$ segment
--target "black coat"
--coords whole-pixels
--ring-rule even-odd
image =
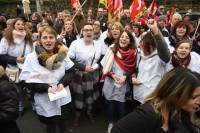
[[[193,44],[192,51],[193,51],[199,54],[200,56],[200,46],[196,43],[198,42],[193,42]]]
[[[175,122],[172,117],[169,122],[169,127],[168,131],[163,131],[161,127],[162,127],[162,118],[160,114],[155,112],[151,104],[150,103],[146,103],[139,107],[133,112],[123,118],[117,122],[114,126],[111,131],[111,133],[196,133],[193,129],[189,119],[189,115],[185,112],[181,113],[181,122]]]
[[[77,33],[72,33],[71,35],[67,34],[65,36],[66,46],[69,48],[72,42],[77,39],[76,34]]]
[[[16,119],[18,118],[18,96],[15,88],[14,85],[9,82],[7,77],[5,76],[4,76],[0,78],[0,132],[5,133],[19,133],[19,129],[16,123]]]

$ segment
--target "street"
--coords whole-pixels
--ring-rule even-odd
[[[75,128],[73,128],[73,132],[70,133],[107,133],[106,132],[107,124],[106,119],[106,115],[105,110],[101,110],[103,111],[98,112],[95,117],[95,123],[91,123],[85,116],[83,112],[83,114],[81,117],[80,126]],[[26,110],[23,116],[18,118],[17,122],[21,133],[46,133],[44,125],[41,123],[37,117],[37,115],[33,113],[31,109],[31,105],[27,103],[26,104]],[[69,133],[71,132],[67,132]]]

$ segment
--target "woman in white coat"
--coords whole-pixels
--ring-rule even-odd
[[[20,18],[15,18],[9,26],[5,31],[2,39],[0,43],[0,64],[1,62],[4,67],[14,68],[14,69],[18,68],[22,69],[23,64],[27,54],[31,53],[32,49],[32,43],[31,34],[25,25],[25,24],[24,20]],[[23,92],[23,88],[21,83],[16,83],[15,86],[19,95],[19,109],[20,115],[22,115],[24,111]]]
[[[58,126],[60,133],[66,133],[66,119],[70,116],[70,112],[71,108],[70,109],[71,95],[69,90],[70,89],[66,87],[70,80],[73,74],[73,67],[72,69],[73,64],[70,60],[66,58],[67,53],[67,49],[64,45],[59,43],[56,38],[57,34],[53,28],[49,27],[45,27],[41,32],[39,39],[38,45],[35,47],[35,51],[27,56],[22,71],[20,75],[20,79],[25,81],[26,87],[33,91],[34,95],[35,104],[36,112],[39,118],[42,123],[46,124],[47,128],[47,133],[55,133]],[[59,91],[63,91],[64,88],[67,92],[65,96],[56,100],[51,101],[48,95],[58,93]]]
[[[144,102],[144,98],[154,90],[160,80],[166,72],[166,64],[169,60],[169,57],[168,59],[170,53],[168,49],[167,45],[162,35],[157,27],[157,24],[156,26],[152,26],[153,21],[149,21],[149,26],[151,30],[151,32],[149,32],[142,38],[139,46],[141,50],[141,53],[138,58],[137,65],[137,74],[132,76],[132,83],[134,84],[133,88],[134,106],[138,106],[140,104]],[[163,49],[167,49],[165,50],[163,52]]]

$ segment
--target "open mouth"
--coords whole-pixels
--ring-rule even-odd
[[[66,30],[69,31],[71,30],[71,27],[67,27]]]
[[[186,53],[180,53],[181,56],[186,56]]]
[[[196,107],[195,108],[196,111],[200,111],[200,106]]]
[[[49,44],[45,44],[46,47],[51,47],[53,45]]]
[[[184,34],[186,32],[180,32],[180,34]]]
[[[91,38],[93,36],[91,35],[87,35],[88,38]]]
[[[118,36],[118,34],[117,33],[113,33],[113,36]]]
[[[23,32],[24,30],[24,28],[20,28],[19,30],[18,28],[18,31]]]

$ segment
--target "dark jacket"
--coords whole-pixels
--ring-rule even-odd
[[[106,31],[107,29],[107,18],[104,16],[100,16],[96,19],[100,21],[100,28],[102,32]]]
[[[170,36],[169,37],[170,45],[175,48],[176,44],[180,41],[182,40],[180,40],[173,35],[172,35]],[[182,39],[183,40],[191,40],[189,36],[187,36]]]
[[[17,60],[17,57],[11,56],[7,54],[0,54],[0,66],[1,64],[4,68],[8,65],[7,64],[13,65],[17,65],[16,58]]]
[[[177,122],[173,121],[173,117],[169,122],[169,127],[168,131],[163,131],[161,127],[162,127],[162,118],[160,114],[155,112],[155,111],[150,103],[146,103],[141,106],[140,106],[133,112],[123,118],[117,122],[114,126],[111,131],[111,133],[195,133],[192,128],[192,124],[190,123],[189,116],[187,113],[181,113],[181,120]]]
[[[16,119],[18,118],[18,96],[15,88],[14,85],[9,82],[7,77],[5,75],[1,77],[0,78],[0,131],[3,133],[19,133],[19,129],[16,123]]]
[[[193,43],[192,50],[193,51],[199,54],[200,56],[200,45],[198,45],[198,43],[194,41]]]
[[[77,33],[74,33],[70,34],[72,35],[66,34],[64,38],[65,38],[67,48],[68,47],[69,48],[72,42],[77,39],[76,34]]]

